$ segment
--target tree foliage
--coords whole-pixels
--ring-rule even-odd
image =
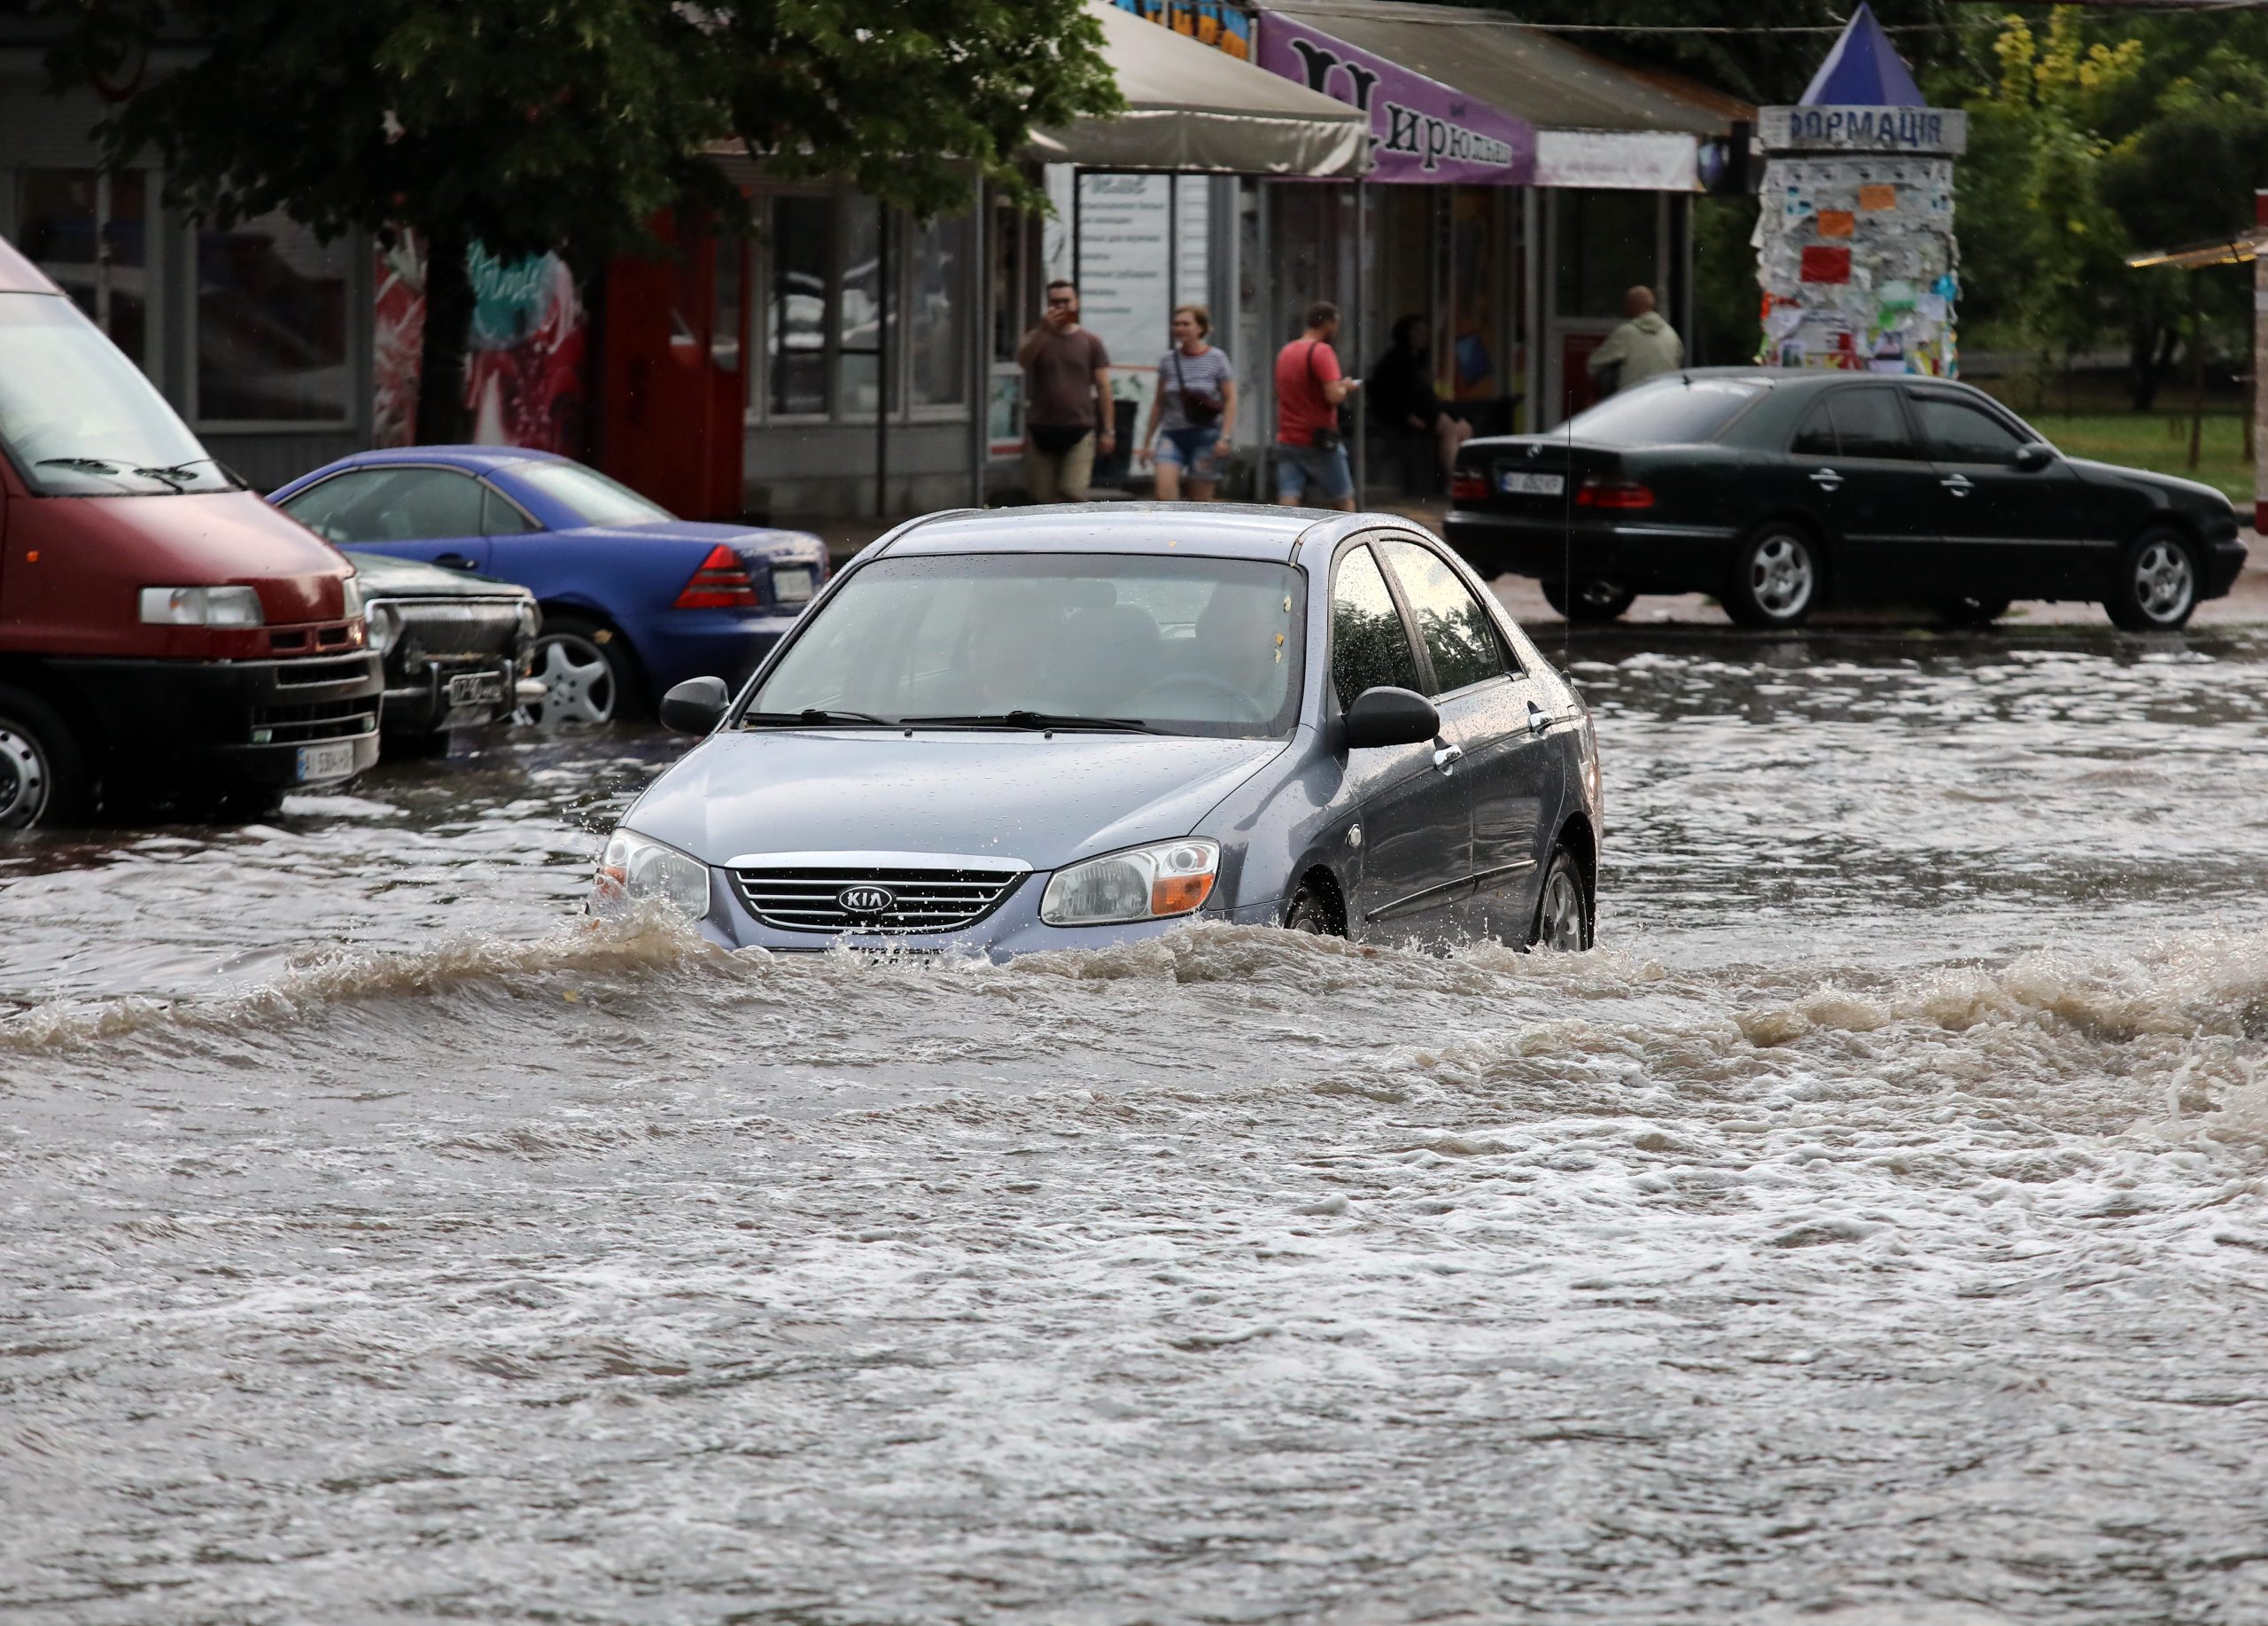
[[[1012,162],[1029,127],[1116,105],[1096,25],[1076,0],[726,0],[700,7],[647,0],[53,0],[50,78],[60,87],[116,75],[160,37],[199,41],[199,55],[151,82],[103,120],[97,133],[112,164],[150,153],[163,162],[168,202],[222,223],[278,209],[322,235],[416,229],[429,248],[426,375],[420,411],[430,434],[462,420],[455,348],[470,310],[462,253],[472,239],[501,257],[556,249],[586,275],[611,254],[647,245],[656,212],[684,206],[749,228],[748,202],[706,152],[720,144],[740,146],[788,175],[848,175],[871,195],[927,214],[966,202],[970,163],[1014,191],[1025,184]]]
[[[2000,71],[1983,92],[1970,92],[1971,150],[1956,168],[1966,328],[1971,339],[2053,355],[2123,338],[2129,352],[2131,392],[2137,407],[2149,406],[2186,338],[2198,362],[2210,352],[2241,349],[2249,321],[2248,277],[2241,271],[2129,270],[2127,254],[2225,237],[2249,225],[2253,188],[2268,183],[2268,74],[2259,66],[2268,34],[2258,17],[2113,16],[2059,6],[2039,26],[2019,15],[2006,19],[1993,47]]]

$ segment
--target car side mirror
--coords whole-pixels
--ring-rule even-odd
[[[712,675],[685,680],[671,688],[664,696],[659,705],[659,721],[672,731],[703,736],[713,730],[730,705],[731,695],[723,681]]]
[[[2023,471],[2034,471],[2047,467],[2055,460],[2056,454],[2053,447],[2044,442],[2033,441],[2019,446],[2013,457],[2014,467]]]
[[[1441,732],[1439,711],[1425,697],[1405,689],[1381,685],[1363,691],[1346,712],[1343,741],[1348,750],[1391,746],[1432,741]]]

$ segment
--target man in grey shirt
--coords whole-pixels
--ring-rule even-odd
[[[1048,284],[1045,315],[1020,343],[1016,359],[1025,373],[1025,463],[1029,493],[1034,502],[1085,502],[1097,450],[1107,455],[1115,446],[1107,353],[1099,338],[1079,326],[1076,287],[1066,280]]]

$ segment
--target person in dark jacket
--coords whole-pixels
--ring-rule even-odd
[[[1474,432],[1472,425],[1445,408],[1433,387],[1430,325],[1423,315],[1410,314],[1401,318],[1393,325],[1391,346],[1372,369],[1370,380],[1372,421],[1399,432],[1423,433],[1434,440],[1445,479],[1453,473],[1457,450]]]

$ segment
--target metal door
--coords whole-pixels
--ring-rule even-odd
[[[1772,479],[1779,501],[1798,505],[1818,518],[1835,590],[1861,599],[1899,594],[1917,570],[1930,571],[1943,543],[1938,520],[1938,472],[1915,438],[1893,385],[1855,385],[1825,391],[1799,425],[1783,464]]]
[[[1520,671],[1474,587],[1441,552],[1415,538],[1388,537],[1377,542],[1417,634],[1428,691],[1442,715],[1448,772],[1462,784],[1472,845],[1465,883],[1454,906],[1466,931],[1523,943],[1527,936],[1565,788],[1557,744],[1545,737],[1552,722],[1547,699]]]
[[[1455,905],[1470,886],[1470,819],[1464,782],[1456,774],[1456,748],[1447,738],[1409,745],[1349,751],[1347,765],[1361,834],[1358,866],[1348,914],[1350,936],[1376,940],[1437,943],[1455,935]],[[1425,693],[1426,682],[1399,604],[1369,547],[1358,544],[1342,552],[1333,569],[1331,674],[1342,710],[1368,688],[1390,685]]]

